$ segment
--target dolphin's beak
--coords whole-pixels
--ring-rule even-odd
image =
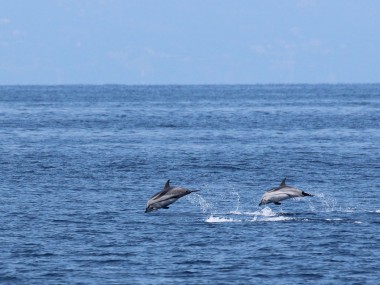
[[[145,209],[145,213],[147,213],[151,211],[148,207]]]
[[[314,195],[306,193],[307,192],[302,192],[302,195],[305,196],[314,196]]]

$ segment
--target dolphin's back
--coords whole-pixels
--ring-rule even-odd
[[[268,193],[280,190],[282,187],[274,187],[276,188],[272,188],[266,191],[266,193]]]
[[[172,187],[162,195],[162,191],[153,195],[151,199],[147,202],[147,206],[154,204],[162,204],[162,202],[166,201],[170,204],[174,202],[180,198],[192,192],[187,189],[178,187]]]
[[[179,198],[186,195],[190,193],[187,189],[183,188],[175,187],[170,187],[172,188],[163,195],[154,195],[156,196],[152,197],[152,200],[160,200],[160,201],[169,199],[174,198]],[[159,192],[158,194],[160,194]]]

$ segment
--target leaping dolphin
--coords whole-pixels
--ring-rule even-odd
[[[157,193],[151,197],[148,201],[146,206],[145,213],[147,213],[161,208],[168,209],[168,205],[169,205],[177,201],[178,199],[191,193],[199,191],[200,190],[190,190],[188,189],[175,186],[170,186],[170,180],[168,180],[165,185],[162,191]]]
[[[279,187],[276,187],[271,189],[264,193],[264,194],[259,205],[260,206],[271,203],[273,203],[276,205],[281,205],[280,201],[292,198],[299,197],[310,196],[314,196],[292,186],[287,186],[285,182],[286,178],[284,178],[281,183]]]

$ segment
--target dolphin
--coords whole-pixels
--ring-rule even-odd
[[[170,186],[170,180],[168,180],[165,185],[162,191],[157,193],[151,197],[148,201],[146,206],[145,213],[147,213],[161,208],[166,209],[170,208],[167,206],[177,201],[178,199],[191,193],[199,191],[200,190],[190,190],[188,189],[175,186]]]
[[[286,182],[286,178],[284,178],[281,183],[279,187],[276,187],[271,189],[264,193],[264,194],[259,205],[260,206],[271,203],[273,203],[276,205],[281,205],[280,201],[296,197],[313,196],[313,195],[307,193],[301,190],[291,186],[286,185],[285,180]]]

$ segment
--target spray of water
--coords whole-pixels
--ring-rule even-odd
[[[199,194],[197,193],[192,193],[191,195],[187,196],[189,201],[193,204],[199,206],[199,207],[203,213],[207,213],[208,212],[213,208],[213,204],[212,203],[208,201]]]
[[[231,211],[231,213],[239,213],[240,203],[240,197],[241,199],[239,192],[238,192],[234,190],[231,194],[237,197],[236,201],[235,210]]]
[[[276,207],[272,210],[273,207],[266,207],[251,211],[245,211],[241,210],[242,206],[241,196],[239,192],[233,189],[222,193],[218,197],[212,196],[209,198],[205,198],[201,192],[187,196],[189,201],[193,204],[198,206],[202,212],[207,215],[205,222],[212,223],[248,222],[265,222],[276,221],[274,222],[293,220],[300,220],[300,218],[294,215],[282,211],[282,208]],[[328,196],[323,193],[314,193],[315,197],[304,199],[300,198],[296,199],[307,205],[312,213],[346,212],[354,212],[356,208],[346,208],[339,206],[335,197]],[[310,217],[301,219],[305,221],[310,221]],[[380,213],[379,208],[375,213]],[[327,218],[326,220],[333,219],[331,218]]]
[[[323,193],[315,194],[315,197],[312,199],[308,199],[308,203],[309,209],[313,212],[354,212],[356,209],[356,207],[350,207],[339,205],[335,197],[332,197]]]

